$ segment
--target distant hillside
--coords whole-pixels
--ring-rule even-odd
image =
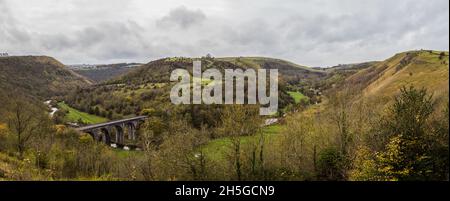
[[[129,72],[133,69],[141,65],[142,64],[134,63],[118,63],[118,64],[96,65],[87,65],[69,66],[69,68],[75,72],[88,78],[98,83],[108,80],[112,79],[121,75],[125,74]]]
[[[370,67],[363,70],[349,77],[346,82],[353,86],[360,86],[363,91],[364,97],[383,98],[391,97],[397,93],[402,86],[408,86],[412,85],[419,88],[423,87],[434,93],[437,96],[448,96],[449,86],[449,56],[448,52],[430,51],[410,51],[408,52],[400,53],[380,63],[376,63]]]
[[[341,64],[336,66],[325,68],[318,67],[313,69],[321,71],[326,72],[327,75],[318,82],[317,82],[315,86],[320,89],[322,90],[326,90],[331,88],[336,85],[338,85],[346,81],[347,78],[353,75],[358,72],[371,67],[381,62],[374,61],[372,62],[357,63],[351,64]]]
[[[326,72],[343,71],[358,71],[376,65],[380,63],[379,61],[373,61],[371,62],[358,63],[350,64],[342,64],[335,66],[327,68],[318,68],[321,70],[328,71]]]
[[[235,65],[240,66],[246,66],[254,68],[271,69],[279,69],[279,72],[287,79],[294,77],[298,79],[310,79],[308,80],[314,79],[316,80],[322,78],[326,75],[326,72],[308,67],[300,65],[287,61],[279,59],[263,57],[228,57],[224,58],[218,58],[216,60],[229,62]]]
[[[278,59],[258,57],[229,57],[225,58],[202,58],[202,69],[215,68],[220,70],[227,69],[233,69],[240,68],[245,69],[249,68],[258,69],[278,69],[283,79],[287,81],[293,79],[300,80],[318,80],[326,76],[327,73],[322,71],[303,66],[286,61]],[[131,71],[127,74],[114,81],[124,83],[124,82],[143,83],[151,82],[155,83],[162,82],[168,82],[171,73],[174,69],[181,68],[192,70],[192,66],[193,58],[183,58],[179,57],[175,58],[167,58],[154,61],[148,63]]]
[[[79,87],[91,84],[91,81],[76,73],[68,69],[61,63],[53,58],[44,56],[17,56],[13,57],[0,57],[0,90],[4,90],[9,92],[20,93],[30,96],[45,98],[52,96],[64,94],[67,91]]]

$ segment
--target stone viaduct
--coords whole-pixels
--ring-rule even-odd
[[[125,145],[125,141],[128,140],[133,141],[137,140],[137,134],[136,132],[139,126],[143,121],[149,117],[145,116],[139,116],[131,118],[119,120],[103,123],[86,126],[84,127],[76,128],[76,130],[86,133],[90,134],[95,140],[103,142],[108,145],[114,144],[119,145]]]

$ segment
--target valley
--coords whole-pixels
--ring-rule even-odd
[[[77,73],[97,83],[101,82],[106,81],[115,77],[126,73],[130,71],[134,68],[138,67],[143,64],[135,63],[120,63],[116,64],[112,64],[90,65],[68,65],[67,67]]]
[[[448,137],[448,110],[449,56],[448,52],[425,50],[401,52],[386,60],[336,66],[329,68],[311,68],[283,60],[263,57],[235,57],[215,58],[208,56],[197,58],[176,57],[159,59],[145,64],[131,63],[127,64],[66,66],[51,57],[0,57],[0,136],[0,180],[220,180],[318,180],[322,181],[351,180],[408,180],[427,179],[448,180]],[[174,69],[185,69],[192,74],[192,61],[201,61],[203,71],[214,67],[223,73],[224,69],[278,69],[280,74],[279,91],[279,109],[276,114],[266,117],[258,115],[259,105],[175,105],[171,103],[169,93],[174,84],[169,78]],[[78,131],[79,127],[136,117],[147,117],[136,128],[137,135],[136,139],[127,135],[129,127],[116,126],[98,136]],[[111,147],[112,143],[105,144],[104,137],[121,140],[125,144],[139,147],[139,151],[127,151]],[[427,161],[417,161],[414,154],[418,154]],[[407,143],[408,147],[401,147],[400,143]],[[427,147],[418,146],[426,141]],[[410,164],[411,160],[421,164]]]

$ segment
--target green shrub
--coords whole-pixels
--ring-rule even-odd
[[[346,160],[344,156],[335,148],[326,148],[319,153],[317,164],[318,175],[319,179],[337,181],[346,179],[345,178],[345,174]]]

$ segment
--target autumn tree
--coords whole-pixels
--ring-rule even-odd
[[[263,120],[259,115],[259,107],[250,105],[230,105],[224,109],[221,117],[222,123],[218,130],[221,136],[225,137],[229,137],[231,144],[231,149],[230,156],[233,168],[236,175],[236,180],[243,180],[243,173],[242,150],[241,141],[242,137],[257,134],[263,124]]]
[[[286,125],[281,130],[282,135],[281,137],[280,145],[270,147],[270,154],[279,153],[279,155],[271,157],[280,161],[279,167],[276,168],[283,170],[283,174],[278,176],[278,178],[291,179],[288,177],[299,179],[299,180],[312,179],[306,174],[315,172],[317,152],[329,144],[328,140],[323,135],[322,140],[317,140],[315,137],[323,132],[318,132],[318,128],[315,124],[315,122],[321,122],[309,116],[301,114],[296,114],[286,118]]]
[[[368,159],[361,164],[372,171],[364,171],[372,176],[368,179],[387,180],[448,180],[448,167],[449,162],[448,147],[448,125],[443,125],[448,119],[448,109],[444,116],[437,121],[433,121],[433,114],[435,114],[436,102],[426,89],[417,89],[413,87],[403,87],[399,96],[396,97],[394,103],[390,108],[388,114],[382,117],[384,123],[380,125],[380,129],[384,133],[376,133],[377,137],[371,139],[387,139],[383,149],[376,152],[374,158]]]

